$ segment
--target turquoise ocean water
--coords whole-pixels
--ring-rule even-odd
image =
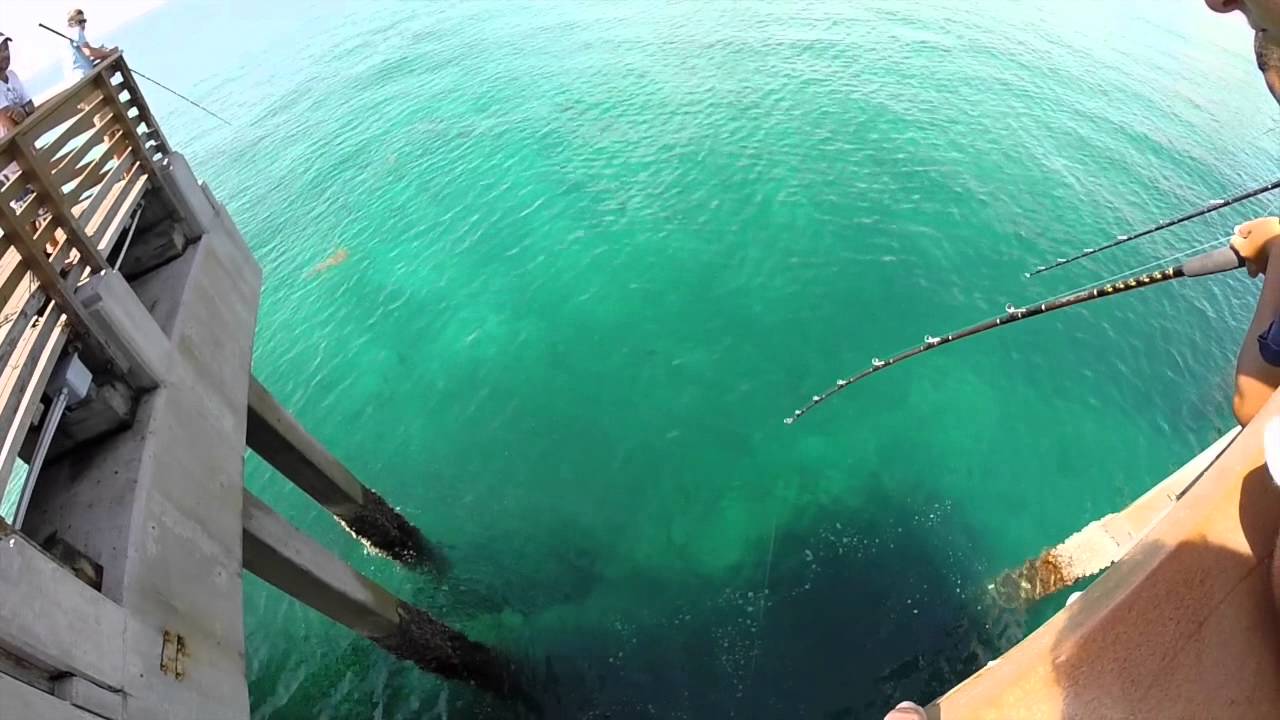
[[[251,456],[247,484],[294,522],[395,592],[523,660],[553,718],[875,718],[899,698],[930,699],[1018,640],[1054,609],[1000,610],[985,594],[991,578],[1136,496],[1229,427],[1230,368],[1256,289],[1245,277],[1223,277],[1163,287],[1044,318],[945,349],[860,385],[790,429],[779,421],[814,392],[880,356],[982,318],[1211,241],[1270,205],[1264,199],[1029,282],[1023,271],[1270,178],[1278,163],[1277,115],[1253,69],[1248,34],[1192,2],[858,2],[237,3],[171,4],[115,34],[132,64],[206,102],[238,125],[231,131],[144,85],[168,136],[231,210],[265,271],[255,370],[316,436],[450,552],[455,572],[442,586],[364,553],[321,509]],[[248,665],[255,719],[505,717],[509,711],[418,673],[255,579],[246,576]],[[342,249],[347,261],[317,274],[312,268]]]

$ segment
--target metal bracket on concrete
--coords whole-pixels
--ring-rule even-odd
[[[181,634],[165,629],[163,633],[163,640],[161,652],[160,668],[162,673],[173,676],[175,680],[181,681],[185,676],[184,662],[186,655],[186,640]]]

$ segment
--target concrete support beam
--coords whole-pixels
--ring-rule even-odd
[[[76,707],[91,713],[105,720],[120,720],[123,716],[123,696],[119,693],[106,690],[75,676],[58,679],[54,684],[54,695]]]
[[[152,228],[137,234],[119,261],[119,272],[127,278],[137,278],[181,256],[189,244],[182,226],[175,221],[165,221]]]
[[[129,363],[125,378],[135,389],[148,390],[157,387],[167,374],[172,352],[168,339],[120,272],[108,271],[94,276],[76,291],[96,331],[106,337],[111,345]]]
[[[124,382],[101,376],[90,389],[89,395],[82,401],[66,411],[59,423],[48,453],[48,459],[55,459],[72,450],[83,443],[120,431],[132,423],[137,402],[137,393]],[[29,458],[34,450],[36,435],[31,435],[23,449],[23,459]]]
[[[243,542],[244,568],[337,622],[369,638],[390,636],[399,624],[396,597],[359,573],[287,522],[246,489],[243,502]]]
[[[84,711],[61,699],[1,674],[0,675],[0,718],[18,720],[100,720],[99,717]]]
[[[158,182],[167,187],[180,216],[184,233],[189,240],[197,240],[217,226],[216,213],[182,153],[172,152],[160,162]]]
[[[125,613],[119,606],[86,585],[0,519],[0,646],[20,658],[54,674],[65,673],[77,675],[105,688],[118,689],[123,686],[123,648]]]
[[[495,652],[405,602],[351,568],[294,527],[246,490],[243,502],[243,543],[245,568],[305,604],[370,639],[395,656],[413,662],[424,670],[452,680],[466,682],[496,695],[533,706],[521,686],[514,666]]]
[[[374,551],[413,567],[428,567],[440,573],[448,571],[444,555],[428,541],[419,530],[375,492],[361,484],[355,476],[304,429],[255,377],[250,380],[247,446],[324,507],[350,532]]]

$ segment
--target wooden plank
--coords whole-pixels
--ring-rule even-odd
[[[62,192],[49,175],[48,169],[37,161],[34,150],[27,138],[17,137],[11,141],[10,145],[14,150],[21,168],[35,181],[38,197],[46,202],[76,247],[90,262],[97,269],[105,269],[107,265],[105,259],[90,243],[87,235],[72,212]]]
[[[136,157],[141,158],[146,165],[147,173],[155,176],[159,171],[154,161],[147,157],[145,147],[136,127],[125,121],[123,134],[126,140],[133,149]],[[128,117],[118,96],[107,90],[107,101],[115,110],[118,117]],[[110,87],[105,77],[101,77],[100,82],[105,89]]]
[[[48,302],[48,296],[37,287],[18,306],[11,317],[5,317],[6,328],[3,336],[0,336],[0,363],[8,364],[30,326],[33,319],[44,310]],[[21,299],[15,296],[14,300]]]
[[[114,154],[128,143],[122,135],[114,140],[99,157],[94,160],[81,175],[78,182],[65,194],[73,206],[81,202],[83,195],[92,188],[100,186],[107,164],[114,161]]]
[[[122,65],[120,52],[117,51],[97,65],[92,72],[79,80],[50,99],[38,105],[35,110],[15,133],[8,135],[4,141],[0,141],[0,152],[16,138],[28,136],[28,131],[45,124],[44,120],[66,106],[66,101],[70,99],[83,98],[84,88],[89,87],[97,88],[97,78],[108,72],[117,72]],[[73,107],[81,101],[77,99]]]
[[[135,128],[143,138],[144,142],[148,139],[144,136],[151,130],[150,126],[146,124],[144,117],[140,113],[138,114],[129,116],[129,121]]]
[[[64,188],[75,180],[77,176],[77,172],[87,156],[95,149],[102,147],[107,144],[104,138],[110,134],[120,130],[119,125],[113,116],[104,120],[104,125],[95,127],[89,136],[74,151],[63,157],[52,173],[55,182],[60,188]]]
[[[125,155],[113,168],[98,186],[96,192],[84,207],[80,209],[79,216],[83,221],[83,226],[88,234],[92,234],[91,223],[104,203],[115,187],[137,164],[134,159],[134,152],[130,148]]]
[[[24,228],[19,225],[11,208],[6,204],[0,204],[0,228],[20,255],[28,268],[32,272],[43,289],[67,314],[71,322],[76,328],[89,333],[91,326],[87,320],[87,315],[81,303],[63,284],[62,280],[43,252],[43,248],[36,245],[37,240],[29,236]],[[51,224],[47,224],[42,230],[52,233]]]
[[[121,56],[120,61],[122,78],[128,89],[131,97],[138,102],[146,123],[157,135],[164,153],[171,152],[171,147],[149,107],[146,103],[145,99],[132,75],[128,70],[128,65]]]
[[[24,277],[28,275],[26,268],[21,262],[20,257],[15,249],[8,245],[7,241],[0,240],[4,247],[3,253],[0,257],[0,283],[0,302],[13,296]],[[34,280],[29,281],[34,285]]]
[[[101,91],[91,83],[78,87],[68,95],[55,98],[49,111],[43,114],[33,113],[31,117],[20,125],[16,134],[34,144],[37,140],[64,123],[70,121],[82,112],[78,105],[92,100],[93,94]]]
[[[148,186],[148,179],[139,162],[120,186],[117,197],[112,201],[112,210],[106,214],[107,220],[95,226],[91,233],[91,238],[106,257],[111,252],[119,235]]]
[[[80,136],[94,128],[96,124],[96,116],[103,111],[105,105],[103,96],[100,91],[92,100],[93,104],[79,115],[73,123],[63,130],[55,140],[38,151],[38,157],[47,164],[52,165],[66,150],[71,142]],[[55,170],[63,165],[59,164]]]
[[[48,262],[55,268],[60,268],[61,264],[58,260],[59,253],[64,261],[69,256],[73,245],[68,242],[66,234],[59,229],[55,222],[51,221],[39,227],[34,239],[36,247],[42,250],[52,245],[58,248],[58,253]]]
[[[49,305],[40,317],[34,332],[27,332],[10,359],[0,380],[0,433],[4,434],[3,444],[0,444],[0,467],[8,478],[18,451],[25,439],[45,385],[67,336],[63,313],[55,306]]]
[[[0,586],[6,589],[0,596],[0,643],[20,657],[61,674],[73,674],[110,689],[120,689],[123,683],[125,658],[124,641],[125,610],[81,581],[30,541],[5,523],[0,523]],[[60,716],[5,712],[4,718],[47,718]],[[1,694],[6,712],[14,709],[9,701],[17,701],[7,691]]]
[[[28,184],[19,169],[18,175],[10,182],[0,188],[0,203],[7,205],[25,191]],[[0,171],[9,165],[12,159],[0,156]]]

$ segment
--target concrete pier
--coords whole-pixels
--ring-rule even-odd
[[[0,492],[21,462],[43,463],[38,473],[15,473],[23,501],[13,524],[0,519],[0,720],[246,720],[251,716],[245,670],[242,573],[244,568],[421,669],[509,698],[524,699],[508,661],[364,578],[244,491],[246,442],[326,507],[357,536],[401,562],[442,567],[442,560],[415,528],[332,457],[250,374],[262,273],[226,209],[168,145],[118,53],[83,79],[38,109],[16,132],[0,140],[0,168],[18,157],[23,173],[0,191],[0,361]],[[121,160],[103,138],[115,128],[130,140]],[[36,211],[44,205],[57,210],[45,220]],[[132,243],[116,244],[128,224]]]
[[[132,284],[138,300],[103,317],[130,312],[127,325],[151,325],[150,335],[161,337],[169,357],[153,364],[165,370],[155,390],[138,397],[133,426],[107,439],[70,449],[48,466],[33,493],[31,510],[21,530],[38,543],[60,537],[103,566],[102,594],[126,613],[122,674],[129,718],[245,718],[249,709],[245,679],[242,611],[240,503],[242,499],[245,410],[261,273],[248,248],[222,226],[213,228],[184,255]],[[179,637],[186,651],[181,680],[173,667],[162,668],[163,647],[174,647]],[[161,310],[162,326],[146,308]]]
[[[339,461],[321,445],[283,408],[255,376],[250,382],[247,443],[250,448],[330,512],[354,536],[362,541],[372,551],[413,567],[426,567],[440,575],[448,571],[445,556],[427,540],[422,533],[378,494],[364,485]]]

